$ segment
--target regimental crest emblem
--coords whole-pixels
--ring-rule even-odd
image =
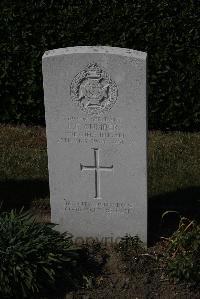
[[[118,90],[115,82],[111,79],[110,75],[100,68],[97,63],[89,63],[86,68],[77,74],[74,78],[71,83],[70,89],[70,93],[72,101],[76,103],[81,109],[89,114],[98,114],[105,111],[109,110],[113,106],[117,99]]]

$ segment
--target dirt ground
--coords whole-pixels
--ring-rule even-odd
[[[118,250],[119,244],[106,245],[98,243],[82,246],[89,249],[91,260],[95,261],[99,268],[93,276],[93,269],[91,269],[91,277],[86,275],[84,287],[69,292],[63,297],[50,298],[53,299],[158,299],[200,299],[200,284],[195,287],[184,283],[180,283],[169,278],[165,270],[162,257],[165,249],[162,240],[147,248],[147,251],[136,256],[132,256],[127,252],[122,253]],[[41,217],[44,222],[49,222],[50,218],[50,214],[48,210],[45,213],[44,209]]]
[[[107,260],[102,270],[102,274],[98,275],[92,285],[88,285],[88,288],[72,292],[66,295],[65,299],[112,299],[152,299],[156,298],[167,299],[190,299],[188,298],[196,299],[200,299],[200,290],[196,289],[192,289],[187,285],[176,283],[170,280],[164,272],[161,265],[156,260],[159,253],[155,251],[159,248],[152,248],[149,250],[149,254],[143,256],[133,273],[130,272],[128,263],[122,262],[120,254],[113,248],[108,248],[103,252],[108,255]]]

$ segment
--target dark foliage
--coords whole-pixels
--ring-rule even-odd
[[[0,48],[1,52],[0,71],[0,95],[1,99],[0,114],[0,122],[7,122],[33,124],[44,124],[44,114],[41,63],[41,59],[44,51],[56,48],[71,46],[98,45],[106,45],[130,48],[148,52],[148,67],[149,129],[178,130],[198,130],[200,123],[200,91],[199,87],[200,79],[200,54],[199,50],[200,42],[200,8],[198,0],[173,1],[165,0],[137,0],[133,1],[99,0],[64,0],[58,1],[36,0],[20,1],[1,1],[1,8],[0,27],[1,41]]]
[[[24,213],[22,211],[18,214],[12,210],[10,213],[3,212],[0,216],[0,298],[7,298],[11,299],[24,298],[38,298],[39,295],[46,295],[75,287],[81,280],[83,275],[80,265],[80,254],[78,249],[73,247],[71,235],[62,234],[52,229],[53,225],[36,223],[33,217],[28,212]]]
[[[198,222],[192,221],[186,218],[182,218],[180,222],[179,229],[173,234],[171,238],[169,238],[168,244],[165,256],[167,263],[167,269],[170,275],[180,281],[185,281],[199,286],[200,278],[200,257],[199,253],[200,249],[200,226]]]

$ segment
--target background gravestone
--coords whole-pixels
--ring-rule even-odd
[[[107,47],[71,47],[73,48],[58,49],[45,52],[43,59],[43,76],[45,107],[48,154],[51,212],[52,222],[59,224],[58,229],[62,231],[69,231],[77,238],[95,237],[101,240],[106,237],[113,241],[126,234],[139,235],[142,240],[146,242],[147,234],[147,164],[146,154],[147,150],[146,137],[147,128],[146,113],[146,53],[128,49]]]

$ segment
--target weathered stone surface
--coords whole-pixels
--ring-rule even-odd
[[[117,238],[129,234],[133,235],[138,234],[145,242],[147,237],[147,200],[146,121],[146,53],[126,49],[107,47],[75,47],[73,48],[58,49],[46,52],[43,57],[43,69],[44,91],[48,152],[51,210],[52,222],[59,224],[58,229],[62,231],[70,231],[75,237],[77,241],[90,237],[100,241],[106,241],[116,242]]]

